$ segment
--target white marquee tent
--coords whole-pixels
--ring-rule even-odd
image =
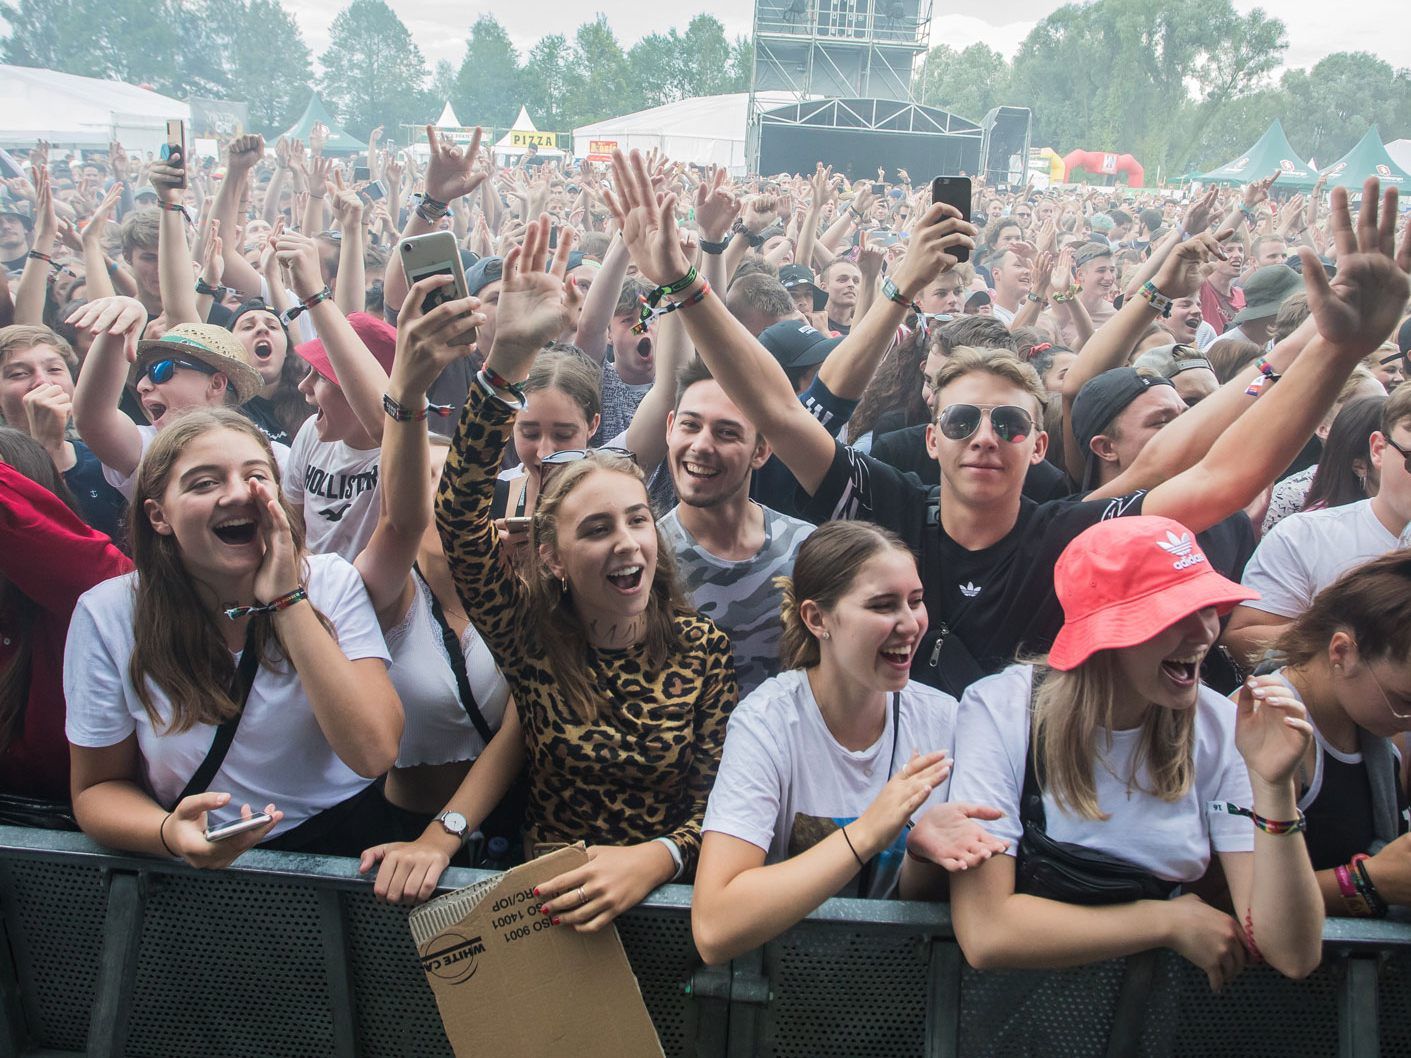
[[[749,97],[745,92],[686,99],[574,129],[574,155],[581,158],[593,153],[592,143],[611,144],[625,151],[635,148],[644,152],[656,148],[672,160],[699,165],[721,165],[736,173],[743,173],[746,168],[746,132],[748,124]],[[791,93],[761,93],[756,97],[764,109],[795,102],[798,98]]]
[[[135,85],[36,68],[0,65],[0,146],[29,147],[40,137],[63,147],[87,147],[105,150],[114,138],[132,151],[156,151],[165,140],[165,122],[169,119],[191,120],[188,104]]]

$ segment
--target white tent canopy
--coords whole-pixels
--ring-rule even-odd
[[[462,127],[462,124],[456,116],[453,110],[451,103],[447,100],[440,116],[437,120],[435,124],[437,128],[458,129]]]
[[[1392,157],[1393,161],[1403,169],[1411,173],[1411,139],[1399,139],[1385,144],[1386,151]]]
[[[527,152],[527,146],[516,142],[515,133],[538,133],[539,131],[528,114],[526,107],[522,105],[514,124],[494,146],[495,155],[502,159],[518,158]],[[557,148],[546,143],[537,144],[536,157],[543,159],[560,160],[565,157],[564,152]]]
[[[574,129],[574,154],[579,157],[602,153],[592,149],[592,143],[611,144],[625,151],[635,148],[644,152],[655,148],[674,161],[700,165],[719,165],[739,174],[746,170],[746,134],[749,116],[749,97],[746,92],[686,99]],[[757,102],[764,110],[798,101],[793,93],[758,93]]]
[[[135,85],[35,68],[0,64],[0,146],[31,146],[40,137],[61,146],[87,147],[105,150],[114,138],[133,151],[156,151],[165,140],[167,119],[191,120],[188,104]]]

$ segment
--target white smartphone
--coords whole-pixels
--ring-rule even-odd
[[[423,315],[442,303],[467,297],[468,291],[459,251],[454,234],[448,231],[441,231],[405,238],[399,245],[399,253],[408,285],[413,285],[420,280],[432,275],[451,275],[454,283],[440,288],[428,294],[422,305]],[[460,340],[457,344],[471,344],[477,336],[472,331],[468,336]]]
[[[208,842],[218,842],[262,827],[268,824],[272,818],[269,814],[261,812],[253,815],[248,818],[241,818],[231,822],[205,827],[204,836]]]

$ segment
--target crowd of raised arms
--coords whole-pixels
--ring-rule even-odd
[[[901,170],[849,181],[828,171],[741,178],[634,152],[605,164],[497,164],[476,138],[458,147],[427,130],[430,150],[332,160],[314,144],[236,137],[218,161],[34,149],[0,202],[0,619],[0,819],[70,820],[101,845],[219,869],[254,847],[354,856],[380,899],[426,901],[450,864],[513,863],[567,843],[586,843],[589,861],[536,890],[554,926],[598,931],[668,881],[694,882],[692,929],[701,956],[718,963],[773,939],[836,894],[949,902],[963,955],[977,968],[1059,968],[1167,946],[1223,985],[1254,960],[1299,978],[1319,965],[1324,915],[1380,915],[1411,900],[1403,737],[1411,728],[1411,392],[1406,375],[1411,240],[1394,189],[1284,197],[1275,178],[1208,192],[975,186],[970,220]],[[404,238],[450,230],[465,271],[407,281],[397,249]]]

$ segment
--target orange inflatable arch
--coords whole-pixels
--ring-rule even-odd
[[[1144,186],[1144,168],[1131,154],[1115,154],[1095,151],[1073,150],[1063,157],[1065,182],[1071,182],[1075,170],[1106,176],[1126,175],[1128,187],[1139,188]]]

